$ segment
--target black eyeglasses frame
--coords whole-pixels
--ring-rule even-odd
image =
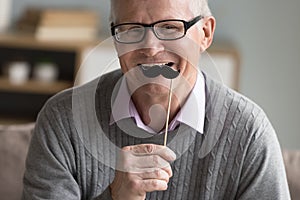
[[[146,33],[146,31],[143,36],[140,40],[132,42],[124,42],[120,41],[117,39],[115,29],[120,26],[127,25],[140,25],[144,27],[145,28],[150,28],[156,37],[160,40],[169,41],[173,40],[177,40],[183,38],[186,34],[189,28],[190,28],[194,25],[199,21],[204,18],[202,15],[199,15],[192,19],[193,20],[187,21],[179,19],[169,19],[157,21],[153,23],[149,24],[141,23],[125,23],[114,25],[112,23],[111,28],[111,33],[115,40],[120,43],[127,44],[138,43],[144,40]],[[180,37],[172,39],[168,39],[160,38],[156,33],[154,30],[154,26],[159,23],[163,22],[167,22],[168,21],[175,21],[182,22],[184,25],[184,34]]]

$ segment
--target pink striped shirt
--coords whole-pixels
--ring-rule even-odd
[[[205,112],[205,87],[204,78],[202,73],[198,73],[197,79],[195,84],[192,90],[185,103],[175,117],[169,124],[169,131],[174,130],[179,123],[183,123],[194,129],[199,133],[203,133],[204,122]],[[158,134],[152,128],[144,124],[139,115],[134,104],[131,99],[128,90],[126,82],[126,78],[123,77],[118,93],[114,102],[112,106],[112,112],[110,124],[112,124],[122,119],[129,118],[134,118],[136,124],[139,128],[143,129],[152,134]]]

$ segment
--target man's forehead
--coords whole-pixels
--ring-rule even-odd
[[[115,22],[120,20],[123,21],[131,21],[130,19],[133,17],[139,18],[148,15],[153,18],[158,18],[152,20],[160,20],[165,18],[178,18],[183,19],[187,18],[188,19],[193,16],[190,9],[190,0],[112,0],[113,4],[111,9],[113,19]]]
[[[191,0],[111,0],[111,4],[112,8],[122,8],[127,7],[125,8],[130,9],[131,7],[132,11],[135,7],[141,7],[149,5],[149,6],[158,8],[162,7],[165,9],[171,8],[179,6],[182,8],[189,7],[191,4]],[[181,12],[181,10],[177,10],[177,12]]]

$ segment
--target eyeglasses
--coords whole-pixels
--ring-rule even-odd
[[[151,29],[156,37],[161,40],[176,40],[182,38],[186,35],[187,30],[190,28],[204,17],[200,15],[187,22],[187,21],[177,19],[163,20],[155,22],[151,24],[135,23],[125,23],[111,26],[111,33],[117,42],[122,43],[128,44],[141,42],[145,37],[147,29]]]

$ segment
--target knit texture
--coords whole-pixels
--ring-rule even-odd
[[[206,92],[206,108],[204,134],[198,133],[191,128],[183,124],[169,134],[168,145],[177,155],[177,159],[171,164],[173,172],[166,191],[162,191],[147,193],[146,199],[176,200],[241,199],[280,199],[285,200],[290,199],[280,147],[275,133],[265,114],[259,107],[243,96],[205,76]],[[154,136],[136,127],[132,119],[123,120],[117,124],[109,125],[110,120],[112,96],[114,89],[118,89],[118,81],[122,75],[120,71],[114,71],[81,87],[62,92],[49,100],[42,110],[39,115],[26,162],[26,171],[24,177],[24,186],[23,199],[107,199],[111,199],[109,185],[114,177],[116,157],[118,149],[124,146],[145,143],[163,144],[163,134]]]

